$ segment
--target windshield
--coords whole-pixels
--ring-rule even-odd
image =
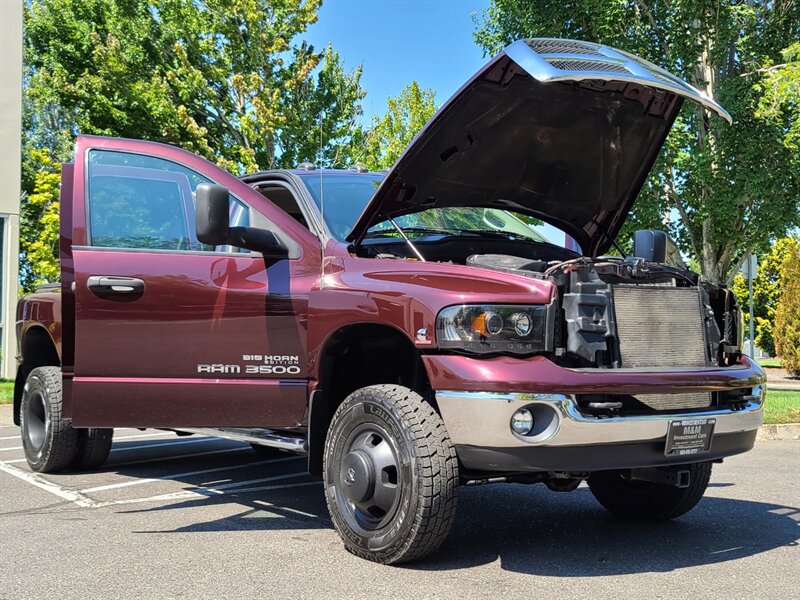
[[[451,233],[456,234],[468,232],[490,232],[510,234],[540,242],[550,242],[546,238],[532,228],[542,223],[531,217],[496,208],[468,207],[447,207],[430,209],[398,217],[394,221],[404,230],[409,228],[408,237],[418,237],[426,234],[426,230],[439,234]],[[322,215],[332,235],[340,241],[344,240],[361,214],[382,180],[382,176],[374,174],[334,173],[317,173],[300,175]],[[396,236],[397,232],[387,220],[370,228],[369,235]]]

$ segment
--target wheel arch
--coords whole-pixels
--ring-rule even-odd
[[[354,323],[341,327],[328,337],[320,351],[318,361],[318,385],[310,397],[308,419],[308,466],[310,474],[318,476],[322,474],[322,460],[326,434],[335,410],[351,392],[369,385],[395,383],[416,391],[427,399],[432,398],[426,370],[419,351],[404,332],[390,325],[373,323]]]
[[[60,366],[61,363],[56,344],[49,332],[43,327],[39,325],[33,325],[26,329],[22,335],[19,343],[21,360],[17,370],[14,389],[13,416],[15,425],[20,425],[20,408],[22,395],[27,377],[34,368],[45,366]]]

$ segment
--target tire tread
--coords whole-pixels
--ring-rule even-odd
[[[418,505],[410,531],[401,545],[383,553],[369,552],[355,545],[342,536],[348,550],[355,555],[368,560],[388,564],[412,561],[436,550],[448,535],[453,523],[457,507],[458,463],[455,451],[440,415],[419,394],[402,386],[389,384],[380,384],[359,389],[348,397],[338,408],[332,419],[332,423],[351,406],[365,397],[372,398],[379,397],[391,403],[397,410],[404,428],[409,432],[416,445],[415,458],[417,462],[417,481],[420,492]],[[331,440],[330,435],[326,440],[324,473],[326,472]]]
[[[78,435],[76,430],[72,428],[71,422],[63,418],[62,376],[60,367],[47,366],[33,369],[28,377],[23,395],[23,403],[31,381],[36,380],[42,385],[45,398],[49,408],[50,432],[51,439],[45,441],[46,446],[41,457],[38,461],[32,460],[26,448],[26,457],[32,470],[44,473],[54,473],[68,468],[72,462],[78,450]]]

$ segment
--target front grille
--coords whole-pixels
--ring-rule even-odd
[[[622,368],[659,367],[700,367],[707,366],[704,329],[699,289],[695,287],[679,287],[622,284],[613,286],[613,299]]]
[[[632,416],[650,414],[655,411],[662,412],[680,412],[707,409],[718,403],[715,399],[715,393],[709,392],[696,391],[687,393],[662,393],[627,395],[623,394],[580,394],[576,396],[579,407],[588,414],[609,414],[609,408],[604,406],[609,403],[622,405],[614,408],[611,414],[622,416]]]
[[[711,406],[712,396],[710,392],[691,392],[689,393],[655,394],[636,394],[635,399],[651,409],[661,411],[700,408],[705,408]]]

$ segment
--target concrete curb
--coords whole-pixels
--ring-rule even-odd
[[[779,440],[800,440],[800,423],[790,423],[788,424],[772,424],[762,425],[758,431],[756,441]]]

